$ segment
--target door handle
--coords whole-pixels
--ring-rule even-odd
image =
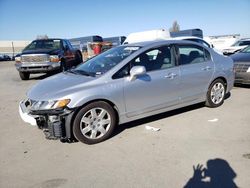
[[[213,69],[209,66],[204,67],[206,68],[202,68],[203,71],[207,71]]]
[[[178,75],[174,73],[168,73],[170,74],[163,76],[166,78],[172,79]]]

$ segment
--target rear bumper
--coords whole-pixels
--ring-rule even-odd
[[[250,72],[246,73],[248,72],[241,73],[237,73],[236,71],[235,78],[235,82],[233,83],[238,84],[250,84]]]
[[[37,62],[29,63],[21,62],[23,63],[16,63],[15,65],[17,70],[21,72],[39,73],[43,73],[48,72],[55,70],[58,70],[61,66],[61,62],[54,63],[52,62],[43,62],[35,63]]]

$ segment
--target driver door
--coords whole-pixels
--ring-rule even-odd
[[[176,66],[176,61],[174,48],[170,46],[161,46],[161,47],[152,49],[145,52],[140,55],[129,63],[131,67],[136,66],[144,66],[146,69],[146,74],[139,76],[135,79],[131,81],[128,79],[124,79],[124,97],[126,108],[126,116],[131,117],[149,113],[154,113],[154,111],[160,110],[179,104],[179,96],[180,70],[178,66]]]

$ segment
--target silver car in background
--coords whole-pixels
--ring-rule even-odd
[[[211,49],[197,43],[186,41],[171,41],[156,41],[124,45],[113,48],[93,58],[73,69],[53,76],[37,83],[27,94],[27,99],[20,102],[19,109],[20,114],[23,120],[44,130],[47,138],[52,139],[60,138],[63,141],[71,141],[75,139],[88,144],[94,144],[102,141],[110,137],[115,127],[120,124],[193,104],[203,102],[209,107],[217,107],[223,104],[225,95],[232,89],[234,81],[233,62],[231,58],[225,57],[218,54]]]

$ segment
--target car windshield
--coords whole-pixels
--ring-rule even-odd
[[[24,51],[28,50],[43,49],[50,49],[48,50],[60,49],[60,40],[37,40],[35,41],[34,41],[27,46],[24,50]]]
[[[246,53],[250,53],[250,44],[248,47],[244,48],[241,52]]]
[[[244,40],[241,40],[236,42],[231,46],[241,46],[250,45],[250,41],[248,40],[242,41]]]
[[[79,73],[80,74],[93,76],[100,75],[105,73],[114,67],[118,64],[123,60],[139,49],[141,47],[135,46],[120,46],[113,48],[93,58],[80,65],[74,69],[71,70],[71,72]]]

